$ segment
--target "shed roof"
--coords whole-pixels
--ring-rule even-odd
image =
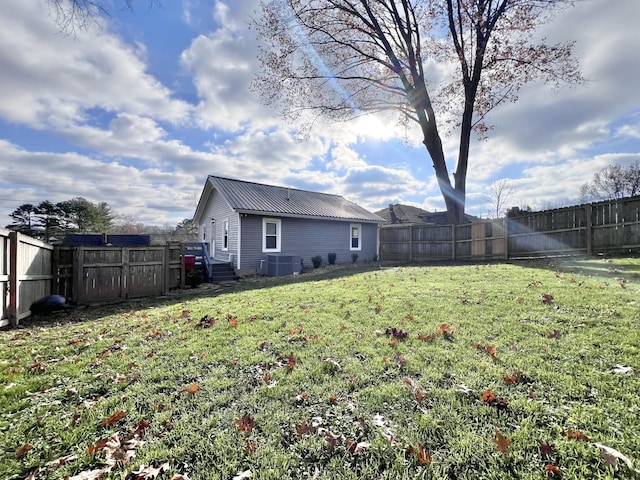
[[[347,220],[364,222],[383,223],[384,219],[339,195],[329,194],[263,184],[214,176],[209,176],[194,219],[198,220],[207,197],[212,189],[217,190],[233,210],[240,213],[295,217],[309,217],[323,219]]]

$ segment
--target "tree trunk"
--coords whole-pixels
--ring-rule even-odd
[[[441,140],[434,122],[421,121],[422,129],[424,138],[423,142],[432,160],[438,184],[446,206],[449,222],[453,224],[464,223],[465,189],[463,181],[460,189],[456,178],[456,187],[452,186],[447,167]]]

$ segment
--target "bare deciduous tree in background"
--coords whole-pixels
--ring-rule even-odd
[[[73,33],[78,29],[85,29],[94,21],[101,16],[105,15],[108,16],[108,6],[114,7],[112,2],[92,0],[48,0],[48,3],[62,32],[67,33]],[[121,8],[124,9],[132,10],[136,0],[121,0]],[[149,5],[160,5],[159,0],[149,0]]]
[[[486,114],[504,102],[517,100],[518,91],[526,83],[539,79],[558,87],[561,83],[577,84],[583,81],[572,53],[573,42],[553,44],[532,41],[536,29],[551,18],[557,9],[571,4],[571,0],[263,0],[260,11],[254,23],[260,37],[262,70],[253,85],[268,105],[277,105],[288,118],[296,120],[305,112],[335,120],[348,120],[370,112],[395,111],[403,122],[415,122],[421,129],[422,141],[432,162],[451,223],[463,222],[471,132],[475,130],[481,137],[487,133]],[[452,119],[460,134],[456,168],[451,179],[443,149],[441,129]]]
[[[582,185],[580,189],[581,201],[585,202],[601,200],[613,200],[640,194],[640,161],[636,161],[635,163],[625,166],[618,164],[612,164],[595,173],[592,180]]]
[[[488,186],[488,195],[492,208],[489,215],[493,218],[499,218],[504,215],[505,215],[508,208],[508,203],[512,198],[515,192],[513,187],[509,179],[503,178],[493,182],[493,183]]]

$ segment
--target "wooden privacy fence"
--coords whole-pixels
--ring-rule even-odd
[[[20,320],[30,314],[30,307],[33,302],[51,293],[53,247],[37,240],[17,232],[4,229],[0,229],[0,272],[1,306],[0,327],[8,325],[17,326]]]
[[[170,244],[160,247],[56,247],[53,260],[54,282],[53,291],[79,304],[101,303],[129,298],[159,295],[166,293],[171,289],[183,286],[184,268],[182,261],[183,246],[179,244]]]
[[[384,261],[424,261],[454,259],[494,258],[506,258],[506,240],[503,220],[456,225],[391,225],[380,227],[380,259]]]
[[[614,201],[607,201],[538,212],[524,212],[504,219],[457,225],[387,225],[380,228],[380,259],[390,261],[428,261],[450,259],[502,259],[569,254],[588,254],[640,250],[640,196]]]

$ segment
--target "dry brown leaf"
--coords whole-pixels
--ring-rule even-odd
[[[27,452],[33,449],[33,446],[29,444],[24,444],[24,445],[17,449],[15,453],[16,458],[20,458],[24,456]]]
[[[427,465],[431,463],[431,456],[424,448],[424,444],[419,444],[417,448],[414,448],[411,444],[408,448],[408,453],[416,458],[421,465]]]
[[[496,445],[497,449],[501,452],[505,454],[508,450],[511,442],[508,438],[501,434],[497,428],[494,428],[494,433],[495,435],[493,441]]]
[[[113,469],[110,467],[106,467],[102,469],[97,469],[89,471],[84,471],[77,474],[72,477],[66,477],[70,480],[100,480],[108,473]]]
[[[199,385],[196,383],[192,383],[180,390],[182,392],[186,392],[193,395],[197,393],[199,390]]]
[[[168,461],[156,468],[151,466],[145,467],[144,465],[140,465],[140,468],[136,471],[131,472],[135,475],[135,480],[141,480],[154,479],[158,477],[162,473],[169,470],[170,466]]]
[[[354,455],[356,455],[367,449],[371,446],[371,444],[367,442],[359,442],[357,443],[353,441],[349,440],[347,440],[346,445],[346,450],[350,453]]]
[[[486,403],[490,404],[497,401],[497,396],[489,390],[484,390],[481,399],[482,403]]]
[[[76,455],[66,455],[68,456],[61,457],[55,460],[48,463],[47,467],[51,469],[56,469],[69,462],[77,459],[79,457]]]
[[[114,414],[100,422],[99,426],[102,427],[110,426],[116,423],[126,416],[128,412],[124,411],[118,411],[114,413]]]
[[[287,366],[289,370],[293,370],[294,367],[295,369],[296,364],[296,360],[293,354],[294,353],[290,353],[287,359],[288,361]]]
[[[235,420],[235,421],[240,432],[252,433],[251,432],[255,426],[255,420],[247,414],[240,418]]]

